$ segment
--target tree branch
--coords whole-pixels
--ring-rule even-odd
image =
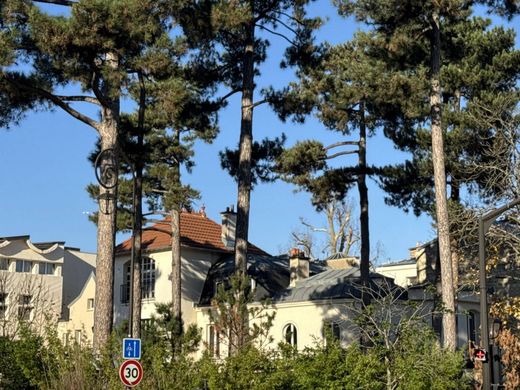
[[[264,26],[260,25],[257,24],[256,26],[274,35],[281,37],[291,44],[291,45],[296,46],[294,42],[289,39],[289,38],[282,34],[272,30]]]
[[[57,106],[61,108],[70,115],[75,118],[92,127],[97,130],[99,129],[99,123],[86,115],[83,114],[73,108],[58,97],[47,91],[41,88],[29,85],[11,80],[7,77],[3,78],[13,85],[35,93],[45,99],[49,100]]]
[[[98,99],[94,97],[90,96],[71,96],[55,95],[57,98],[63,100],[61,101],[80,102],[85,102],[95,104],[99,106],[101,105]]]
[[[283,15],[287,17],[288,19],[292,20],[302,26],[304,26],[304,23],[300,20],[291,15],[287,14],[286,12],[280,11],[273,11],[281,15]]]
[[[247,108],[254,108],[260,105],[267,103],[269,101],[266,99],[262,99],[264,100],[261,100],[250,105],[251,106],[244,107]]]
[[[324,148],[326,151],[340,146],[353,145],[359,145],[359,142],[357,141],[344,141],[340,142],[337,142],[330,145]]]
[[[57,5],[67,6],[71,6],[77,3],[78,2],[67,0],[33,0],[34,2],[41,3],[45,3]]]
[[[236,89],[231,91],[217,100],[220,102],[222,102],[226,100],[230,97],[236,93],[240,92],[240,89]]]
[[[343,155],[347,155],[356,154],[360,151],[357,150],[353,150],[355,151],[345,151],[336,153],[331,155],[324,158],[326,160],[332,159]]]
[[[298,35],[298,32],[284,22],[277,18],[269,16],[267,16],[267,18],[272,20],[280,24],[285,27],[290,31],[296,35]]]

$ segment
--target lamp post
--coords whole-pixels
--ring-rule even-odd
[[[499,208],[492,210],[485,214],[479,217],[479,253],[480,305],[481,341],[482,347],[487,351],[489,357],[489,345],[488,308],[487,296],[486,273],[486,261],[485,234],[498,217],[506,211],[520,204],[520,198],[518,198]],[[490,358],[482,362],[483,374],[482,376],[483,380],[483,390],[491,390],[491,373]]]

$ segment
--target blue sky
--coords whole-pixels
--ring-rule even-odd
[[[88,219],[86,213],[96,210],[98,205],[88,198],[85,188],[88,183],[95,181],[94,173],[87,157],[94,147],[97,136],[94,130],[72,118],[58,109],[52,111],[32,112],[17,126],[9,130],[0,129],[0,236],[30,234],[33,241],[65,241],[67,245],[81,248],[92,252],[96,250],[96,228]],[[250,241],[274,255],[289,249],[291,230],[298,227],[300,216],[315,226],[324,225],[324,218],[313,210],[307,193],[294,193],[294,186],[281,182],[270,184],[259,184],[251,195]],[[240,101],[237,95],[220,114],[221,133],[213,144],[196,143],[195,165],[192,175],[183,178],[201,192],[202,198],[195,205],[195,210],[204,205],[210,218],[220,222],[220,212],[230,205],[236,203],[236,184],[220,167],[218,152],[227,147],[234,147],[238,141],[240,122]],[[384,195],[375,182],[369,180],[370,224],[372,254],[379,263],[407,258],[410,246],[432,239],[435,235],[428,217],[418,218],[399,209],[384,205]],[[254,139],[276,136],[283,131],[288,137],[287,145],[306,138],[318,138],[325,143],[334,139],[314,118],[302,125],[280,122],[267,106],[261,105],[254,112]],[[319,32],[319,39],[335,43],[346,41],[359,26],[351,20],[339,18],[328,1],[320,0],[313,4],[310,10],[311,14],[331,18]],[[268,61],[261,67],[262,75],[258,82],[258,90],[269,85],[280,87],[292,78],[292,72],[277,68],[286,43],[280,38],[270,36],[271,44]],[[394,149],[391,143],[381,135],[368,140],[368,160],[372,165],[403,161],[406,155]],[[358,204],[356,188],[350,192],[353,203]],[[119,234],[118,242],[126,236]]]

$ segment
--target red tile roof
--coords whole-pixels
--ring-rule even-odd
[[[206,249],[223,252],[233,252],[233,249],[225,247],[221,239],[221,225],[206,217],[205,213],[198,213],[182,212],[180,218],[181,246]],[[155,224],[149,228],[143,229],[142,236],[142,250],[147,251],[168,250],[171,246],[171,226],[168,217],[166,219]],[[121,243],[115,248],[118,254],[130,251],[132,246],[132,240],[129,238]],[[256,254],[267,255],[267,253],[252,244],[249,244],[249,251]]]

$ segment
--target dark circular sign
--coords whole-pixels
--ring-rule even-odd
[[[95,170],[96,178],[99,184],[106,189],[110,189],[114,188],[117,184],[118,180],[117,170],[116,155],[114,149],[110,148],[104,150],[99,153],[95,161]]]

